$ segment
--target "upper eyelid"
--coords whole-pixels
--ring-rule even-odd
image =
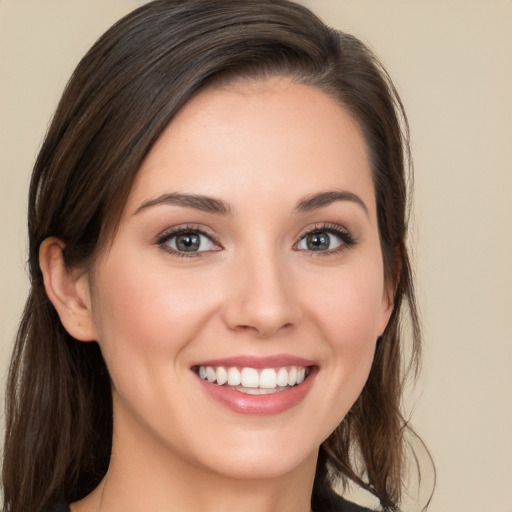
[[[198,258],[207,256],[224,249],[214,236],[207,232],[204,228],[188,226],[178,226],[166,229],[157,236],[154,243],[163,251],[174,257],[187,258]],[[183,233],[195,233],[208,238],[215,247],[214,249],[195,251],[182,251],[174,248],[167,244],[168,242]]]
[[[311,233],[319,231],[329,231],[348,234],[352,236],[351,230],[342,225],[333,223],[325,222],[327,223],[316,223],[305,228],[299,233],[298,238],[300,240],[305,236]]]
[[[352,233],[353,232],[340,224],[328,223],[318,223],[311,227],[307,228],[303,230],[294,244],[294,248],[298,246],[303,239],[310,234],[317,232],[329,232],[341,238],[341,246],[338,248],[321,251],[311,251],[311,254],[316,257],[324,256],[341,252],[358,244],[358,238]],[[304,250],[308,255],[310,251]]]
[[[189,224],[186,224],[168,228],[159,233],[155,238],[155,244],[162,244],[169,239],[182,233],[191,232],[196,232],[209,238],[217,245],[224,249],[224,246],[219,241],[218,237],[208,228],[204,226]],[[308,226],[300,231],[296,237],[293,246],[295,246],[306,236],[311,233],[324,231],[341,234],[344,234],[349,237],[356,243],[357,239],[349,229],[342,225],[328,222],[323,223],[316,223]]]
[[[155,243],[162,244],[174,236],[176,236],[182,233],[193,232],[198,233],[207,237],[218,246],[222,247],[222,244],[218,241],[217,237],[206,228],[198,226],[188,225],[175,226],[177,227],[168,228],[164,230],[155,237]]]

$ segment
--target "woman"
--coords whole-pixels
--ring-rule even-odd
[[[402,385],[400,323],[404,301],[412,319],[414,342],[413,364],[419,358],[419,330],[406,245],[406,171],[408,155],[405,114],[390,80],[371,53],[355,38],[328,28],[308,10],[290,1],[156,0],[135,11],[112,27],[80,62],[64,94],[35,165],[30,192],[29,223],[31,290],[17,339],[9,379],[3,479],[6,511],[68,510],[73,512],[159,510],[328,510],[364,510],[336,495],[331,485],[353,481],[377,496],[384,510],[397,510],[401,500],[405,422],[399,409]]]

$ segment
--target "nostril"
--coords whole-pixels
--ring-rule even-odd
[[[253,333],[261,337],[269,337],[284,329],[288,331],[299,323],[302,315],[294,290],[288,281],[283,277],[285,273],[276,266],[276,261],[268,259],[263,265],[259,258],[258,266],[254,265],[252,273],[246,265],[242,274],[235,274],[235,281],[231,283],[230,292],[225,301],[222,313],[224,321],[230,330],[242,333]]]

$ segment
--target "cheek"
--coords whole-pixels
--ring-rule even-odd
[[[366,343],[374,343],[380,334],[380,328],[387,309],[384,302],[384,287],[381,266],[376,263],[368,265],[362,265],[358,268],[341,268],[337,274],[326,279],[323,287],[316,287],[309,292],[309,298],[311,307],[316,309],[317,320],[326,328],[328,338],[336,348],[342,349],[348,353],[357,353],[364,349]]]
[[[336,403],[329,414],[333,417],[332,428],[338,424],[357,398],[365,384],[372,365],[377,340],[380,333],[381,318],[386,315],[383,300],[383,281],[381,268],[378,264],[362,266],[360,270],[353,267],[349,271],[348,267],[340,270],[335,278],[325,281],[323,289],[317,287],[309,295],[310,311],[315,311],[316,324],[321,328],[327,351],[325,355],[325,375],[329,377],[326,384]]]
[[[215,296],[205,285],[204,277],[193,273],[172,272],[158,264],[143,264],[136,258],[130,259],[126,254],[121,258],[112,257],[95,280],[99,284],[93,297],[93,312],[98,334],[98,339],[107,363],[112,362],[121,368],[121,363],[133,358],[132,365],[142,363],[154,356],[164,356],[161,361],[178,358],[180,352],[202,327],[214,309]],[[158,363],[159,359],[154,357],[151,364]]]

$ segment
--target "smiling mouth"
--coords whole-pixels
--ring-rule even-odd
[[[299,385],[306,380],[311,372],[311,367],[295,366],[288,366],[276,368],[267,368],[257,369],[249,367],[240,368],[236,367],[212,366],[201,366],[193,367],[194,372],[202,379],[216,385],[232,389],[244,393],[252,395],[260,395],[277,393],[288,390]]]

